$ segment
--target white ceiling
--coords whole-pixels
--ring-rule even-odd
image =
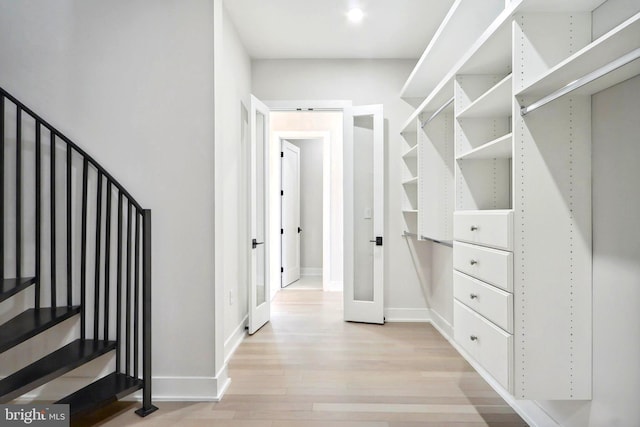
[[[225,5],[251,58],[267,59],[338,58],[419,58],[452,4],[454,0],[225,0]],[[366,15],[361,23],[355,24],[348,21],[346,14],[351,6],[360,7]]]

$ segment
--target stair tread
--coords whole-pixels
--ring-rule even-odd
[[[34,309],[28,309],[0,326],[0,353],[1,353],[56,325],[80,312],[80,306],[75,306],[71,307],[46,308]]]
[[[116,348],[116,341],[90,340],[84,340],[78,339],[51,353],[0,381],[0,403],[6,403],[27,392],[52,380]]]
[[[35,277],[26,277],[22,278],[0,279],[0,302],[4,301],[17,293],[25,289],[35,283]]]
[[[89,412],[116,401],[142,388],[144,384],[142,380],[123,374],[114,372],[96,381],[56,402],[58,404],[70,404],[70,412],[72,416]]]

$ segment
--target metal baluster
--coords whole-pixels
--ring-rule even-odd
[[[100,285],[100,278],[101,230],[102,193],[102,172],[98,169],[97,182],[96,218],[95,266],[94,287],[94,339],[98,339],[99,331]]]
[[[56,274],[56,197],[56,175],[55,177],[56,167],[55,165],[56,161],[55,155],[56,151],[56,139],[54,131],[50,131],[50,208],[51,240],[50,245],[51,267],[50,265],[51,281],[50,285],[51,289],[51,307],[57,307]]]

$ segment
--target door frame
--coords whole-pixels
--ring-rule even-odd
[[[318,139],[322,140],[323,150],[323,253],[323,264],[322,268],[323,276],[323,291],[339,291],[343,289],[335,289],[330,280],[331,264],[331,223],[330,219],[331,207],[331,143],[330,132],[312,131],[282,131],[272,133],[273,140],[281,147],[284,140]],[[276,251],[278,265],[282,266],[282,246],[279,251]],[[282,189],[282,175],[280,167],[278,180]],[[282,215],[280,212],[280,225],[282,222]],[[281,276],[281,286],[282,284],[282,274]]]

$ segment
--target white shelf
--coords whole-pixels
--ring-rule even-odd
[[[402,211],[404,212],[403,213],[407,214],[411,214],[411,215],[419,213],[418,212],[418,210],[411,210],[406,209]]]
[[[512,76],[511,73],[473,102],[456,116],[459,118],[478,118],[495,117],[510,116],[512,109],[511,97],[512,85]]]
[[[419,146],[415,145],[412,147],[401,156],[406,159],[409,158],[416,158],[417,156],[417,149],[418,147]]]
[[[511,71],[511,53],[512,33],[511,28],[512,16],[517,7],[522,3],[522,0],[512,2],[509,8],[502,12],[496,19],[479,38],[474,44],[464,59],[459,69],[458,74],[498,74]]]
[[[604,66],[639,47],[640,43],[640,13],[638,13],[571,56],[551,69],[537,80],[519,92],[517,96],[545,96]],[[640,74],[640,60],[636,60],[578,89],[573,93],[588,95],[598,92],[634,76]]]
[[[504,158],[512,158],[512,133],[503,136],[465,153],[455,158],[458,160],[483,159]]]
[[[530,12],[550,12],[554,13],[571,12],[590,12],[605,2],[607,0],[527,0],[523,0],[520,9],[521,11]]]
[[[488,26],[504,8],[504,0],[484,0],[481,8],[475,0],[456,0],[425,50],[401,91],[401,98],[423,97],[430,93],[435,87],[458,61],[460,56],[460,52],[466,52]]]
[[[405,185],[412,185],[417,184],[418,180],[418,177],[414,177],[403,181],[402,184]]]

